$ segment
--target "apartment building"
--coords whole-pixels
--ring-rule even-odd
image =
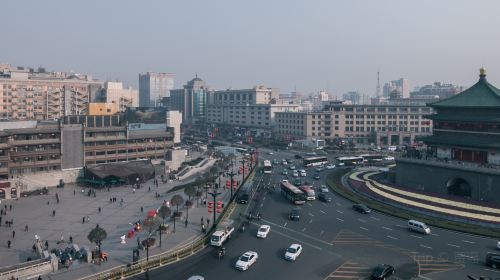
[[[260,86],[249,89],[245,89],[217,91],[209,94],[207,105],[207,123],[218,125],[226,125],[236,127],[242,127],[255,129],[257,134],[270,132],[274,125],[274,117],[277,112],[287,112],[298,111],[300,105],[294,104],[287,104],[279,101],[279,92],[275,89],[267,88]]]
[[[400,145],[413,142],[416,136],[427,135],[432,132],[432,123],[424,117],[432,113],[431,107],[415,105],[353,105],[331,102],[325,106],[324,112],[289,112],[276,114],[276,133],[278,137],[285,139],[305,139],[312,138],[333,139],[337,138],[349,140],[359,144],[394,145]]]
[[[117,105],[119,111],[123,112],[129,107],[139,107],[139,93],[137,90],[130,87],[128,88],[124,88],[122,82],[113,82],[107,81],[104,85],[104,95],[106,103],[113,103]]]
[[[37,70],[20,67],[14,68],[3,64],[0,68],[0,119],[7,120],[56,120],[68,115],[84,114],[87,112],[88,104],[94,97],[102,87],[102,82],[92,79],[92,76],[71,73],[59,72],[47,72],[42,67]]]

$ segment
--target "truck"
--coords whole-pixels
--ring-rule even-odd
[[[219,247],[223,245],[231,236],[234,231],[234,227],[224,227],[226,228],[221,228],[214,232],[211,237],[210,242],[211,245],[217,247]]]

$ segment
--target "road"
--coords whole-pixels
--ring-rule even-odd
[[[317,200],[309,202],[301,207],[301,221],[289,221],[288,215],[293,206],[281,196],[279,190],[268,192],[263,190],[255,195],[261,199],[255,205],[263,215],[260,221],[254,221],[244,233],[238,232],[226,245],[226,256],[220,261],[216,255],[215,249],[210,247],[186,260],[151,272],[152,279],[186,279],[192,275],[202,275],[207,279],[296,279],[368,279],[372,269],[379,263],[387,263],[396,267],[396,274],[389,279],[410,279],[418,276],[422,279],[467,279],[467,274],[500,278],[500,271],[487,268],[484,264],[484,257],[487,251],[496,251],[496,240],[432,227],[432,234],[427,236],[410,232],[406,227],[406,221],[376,212],[366,215],[352,211],[352,203],[334,194],[332,203],[324,203]],[[258,261],[247,271],[243,272],[233,269],[238,256],[249,250],[256,251],[259,255]],[[259,174],[254,182],[256,188],[276,184],[282,179],[281,171],[285,166],[277,166],[272,174]],[[283,260],[284,251],[291,243],[301,243],[304,248],[303,253],[295,263]],[[320,172],[321,180],[311,179],[316,173],[313,168],[309,168],[307,180],[317,186],[323,183],[328,172],[342,172],[338,170]],[[259,224],[267,224],[271,226],[271,231],[267,239],[259,239],[255,236]],[[269,155],[262,153],[261,158],[293,158],[293,155],[280,152]],[[241,211],[248,205],[239,205]],[[300,168],[301,164],[296,160],[296,166]]]

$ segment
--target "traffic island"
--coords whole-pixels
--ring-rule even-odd
[[[444,216],[438,217],[433,212],[426,213],[423,211],[415,209],[409,209],[404,205],[392,202],[386,202],[382,200],[377,200],[365,193],[357,192],[350,186],[348,181],[351,170],[344,169],[342,170],[336,170],[330,173],[327,177],[327,183],[331,189],[341,196],[354,202],[355,203],[362,203],[374,210],[380,212],[404,219],[415,219],[430,225],[442,228],[473,234],[487,236],[497,238],[500,234],[500,228],[489,226],[483,226],[476,221],[463,219],[464,220],[457,221],[447,220]]]

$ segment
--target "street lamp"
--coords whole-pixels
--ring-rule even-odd
[[[234,163],[232,157],[231,160],[231,171],[226,174],[229,176],[230,176],[230,188],[231,192],[230,193],[230,201],[232,201],[233,197],[233,176],[237,174],[235,173],[234,172]]]
[[[213,223],[212,227],[215,228],[216,224],[216,212],[217,210],[215,209],[217,202],[216,204],[216,200],[217,196],[221,194],[221,192],[218,192],[218,185],[214,184],[212,186],[212,191],[207,193],[210,194],[212,196],[213,200],[213,208],[214,206],[213,213]],[[220,181],[220,176],[219,179]]]

